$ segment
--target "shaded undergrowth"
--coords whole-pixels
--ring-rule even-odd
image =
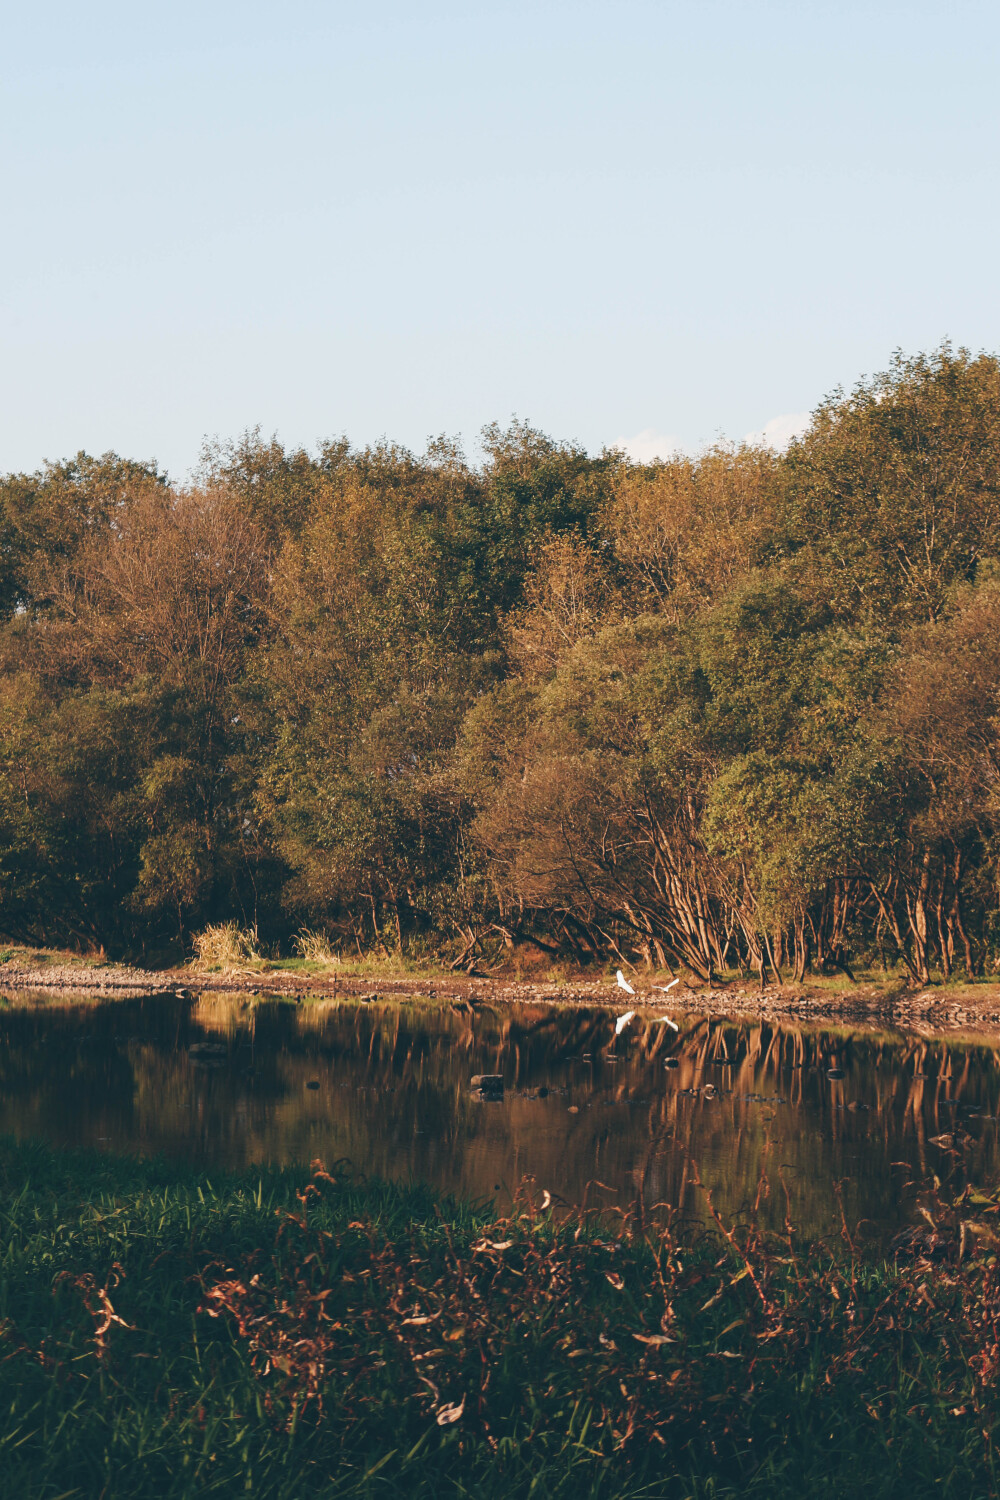
[[[545,1194],[523,1195],[502,1218],[416,1189],[360,1180],[343,1168],[212,1177],[178,1166],[50,1152],[34,1144],[1,1146],[0,1471],[4,1493],[28,1497],[241,1495],[711,1497],[749,1495],[989,1495],[996,1492],[996,1377],[1000,1353],[1000,1305],[992,1197],[931,1193],[918,1226],[887,1256],[861,1246],[849,1231],[822,1245],[766,1234],[753,1221],[704,1230],[667,1216],[657,1222],[560,1213]]]

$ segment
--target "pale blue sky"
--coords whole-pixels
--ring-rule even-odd
[[[592,449],[646,432],[691,447],[809,409],[829,388],[885,366],[895,346],[911,352],[942,340],[999,350],[1000,6],[994,3],[795,3],[611,0],[526,3],[218,0],[36,1],[4,8],[0,29],[3,232],[0,236],[0,470],[28,468],[83,448],[156,458],[178,477],[192,467],[205,435],[233,436],[254,423],[294,443],[345,432],[359,444],[386,435],[421,450],[429,434],[461,432],[472,450],[481,424],[515,414]]]

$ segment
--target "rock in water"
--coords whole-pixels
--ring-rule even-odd
[[[228,1054],[228,1048],[225,1044],[208,1042],[197,1042],[190,1045],[188,1049],[189,1055],[193,1060],[225,1059]]]
[[[502,1092],[504,1087],[502,1075],[494,1074],[478,1074],[471,1077],[470,1086],[474,1089],[478,1089],[484,1092]]]

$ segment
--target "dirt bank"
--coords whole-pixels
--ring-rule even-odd
[[[334,971],[243,970],[205,973],[191,968],[157,971],[80,959],[34,961],[16,956],[0,966],[0,991],[44,991],[125,997],[168,992],[217,992],[310,999],[427,998],[468,1005],[532,1002],[624,1008],[657,1007],[670,1014],[688,1011],[713,1015],[793,1021],[881,1022],[910,1029],[1000,1032],[1000,984],[904,989],[899,982],[766,987],[727,984],[707,989],[683,981],[666,996],[633,975],[636,995],[628,998],[611,981],[575,978],[556,984],[497,976],[486,978],[397,975],[387,972],[379,977],[342,975]]]

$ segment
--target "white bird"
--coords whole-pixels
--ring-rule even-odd
[[[617,1018],[615,1026],[615,1036],[618,1037],[624,1029],[635,1016],[635,1012],[630,1010],[624,1013]]]
[[[662,1016],[664,1017],[653,1018],[654,1024],[661,1023],[665,1023],[677,1032],[679,1032],[679,1026],[670,1017]]]
[[[616,976],[617,986],[630,995],[635,995],[635,990],[626,979],[621,969],[618,969]]]
[[[671,990],[680,982],[679,978],[675,978],[668,986],[661,986],[655,985],[651,988],[667,994]]]

